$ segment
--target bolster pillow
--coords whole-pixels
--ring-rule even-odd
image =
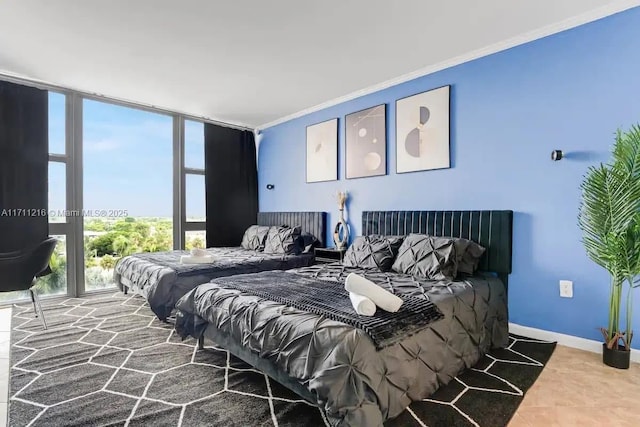
[[[397,296],[379,286],[367,279],[351,272],[347,277],[345,283],[345,289],[350,292],[369,298],[375,305],[388,312],[397,312],[404,301]]]

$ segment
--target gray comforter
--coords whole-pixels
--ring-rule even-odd
[[[424,329],[398,343],[377,351],[369,336],[354,327],[278,303],[217,285],[214,280],[209,284],[202,285],[185,295],[177,304],[179,314],[176,328],[183,335],[199,336],[206,326],[205,336],[215,339],[219,336],[231,351],[266,370],[271,375],[324,408],[333,424],[343,426],[381,426],[384,421],[400,414],[412,401],[426,398],[466,368],[472,367],[489,348],[506,346],[508,342],[508,318],[505,287],[499,279],[487,275],[452,281],[425,281],[401,274],[376,272],[344,267],[337,264],[325,264],[281,273],[294,281],[301,275],[343,281],[349,272],[360,273],[399,296],[414,296],[432,300],[444,315],[444,319],[433,322]]]
[[[247,250],[240,247],[208,248],[207,251],[217,259],[211,264],[180,264],[180,257],[189,253],[185,251],[176,251],[136,254],[122,258],[117,264],[114,270],[114,279],[122,291],[126,287],[144,296],[148,301],[153,312],[162,320],[169,317],[178,299],[197,286],[218,277],[273,270],[282,270],[307,266],[312,264],[314,260],[313,254],[290,255],[272,254]]]

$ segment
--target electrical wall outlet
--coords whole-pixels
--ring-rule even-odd
[[[566,298],[573,298],[573,282],[568,280],[560,280],[559,283],[560,292],[560,296]]]

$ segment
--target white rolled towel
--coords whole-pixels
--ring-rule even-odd
[[[191,249],[190,253],[192,257],[204,257],[208,255],[209,255],[207,251],[203,249],[198,248],[195,248]]]
[[[345,280],[345,289],[350,292],[363,296],[371,300],[375,305],[388,312],[397,312],[403,303],[402,299],[391,293],[367,279],[354,273],[350,273]]]
[[[376,305],[368,298],[361,295],[349,292],[349,297],[356,313],[363,316],[373,316],[376,311]]]
[[[197,256],[188,255],[185,255],[181,256],[180,261],[183,264],[207,264],[212,263],[215,261],[215,257],[213,255]]]

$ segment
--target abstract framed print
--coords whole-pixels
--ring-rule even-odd
[[[386,175],[386,157],[387,149],[386,126],[386,104],[383,104],[353,113],[346,116],[345,124],[346,152],[346,178],[356,178]]]
[[[450,85],[439,88],[401,99],[396,101],[396,173],[402,173],[446,168],[450,168]]]
[[[308,126],[306,129],[306,183],[338,180],[338,118],[334,119]]]

